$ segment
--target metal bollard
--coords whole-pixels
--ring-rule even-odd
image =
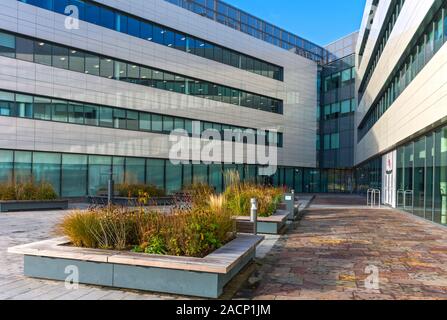
[[[253,230],[253,232],[256,236],[257,232],[257,210],[258,212],[257,200],[254,198],[252,198],[251,201],[250,222],[254,224]]]

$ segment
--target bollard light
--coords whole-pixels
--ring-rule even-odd
[[[250,220],[254,225],[254,229],[253,233],[256,234],[257,234],[257,209],[258,211],[257,199],[253,198],[251,200],[251,205]]]

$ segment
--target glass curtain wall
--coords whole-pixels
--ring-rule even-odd
[[[420,217],[440,224],[447,225],[447,127],[443,127],[397,149],[397,207]]]

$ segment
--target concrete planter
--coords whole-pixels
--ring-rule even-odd
[[[284,210],[277,210],[276,213],[269,217],[258,217],[257,228],[257,232],[261,234],[268,234],[275,235],[282,234],[285,230],[289,215],[290,215],[288,211]],[[245,216],[239,216],[235,217],[236,221],[245,222],[249,222],[251,217]],[[240,229],[238,232],[242,232]]]
[[[159,292],[209,298],[217,298],[222,294],[224,286],[248,264],[255,256],[256,246],[263,240],[263,236],[245,235],[241,236],[204,258],[197,258],[151,255],[126,252],[90,249],[70,247],[68,238],[60,238],[9,248],[8,252],[24,255],[24,275],[31,277],[65,281],[67,278],[66,267],[78,267],[79,283],[138,290]]]
[[[68,200],[48,200],[36,201],[32,201],[0,201],[0,212],[21,211],[47,210],[55,210],[59,209],[64,210],[68,209]]]

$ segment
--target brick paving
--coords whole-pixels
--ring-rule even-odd
[[[442,227],[398,211],[361,208],[330,209],[330,204],[343,205],[353,204],[356,206],[362,203],[356,196],[351,203],[348,197],[331,199],[327,196],[320,199],[318,195],[315,201],[295,230],[282,237],[270,253],[263,259],[259,261],[259,267],[235,298],[246,299],[301,299],[305,300],[314,299],[358,300],[363,299],[447,299],[447,228]],[[365,280],[370,274],[365,272],[368,266],[376,267],[379,273],[378,289],[370,286],[366,289]]]
[[[252,266],[230,284],[223,298],[250,299],[447,299],[447,229],[409,215],[392,210],[381,210],[361,208],[364,198],[340,196],[334,197],[319,195],[295,230],[281,237],[269,237],[259,251],[257,266]],[[94,286],[80,285],[78,290],[67,290],[62,282],[27,278],[23,276],[23,261],[21,256],[6,253],[8,247],[50,238],[54,235],[54,227],[68,211],[0,213],[0,299],[109,299],[126,300],[184,299],[186,297],[112,289]],[[367,276],[364,269],[369,266],[376,266],[379,271],[379,289],[366,289],[364,281]],[[240,284],[246,282],[241,289]]]

